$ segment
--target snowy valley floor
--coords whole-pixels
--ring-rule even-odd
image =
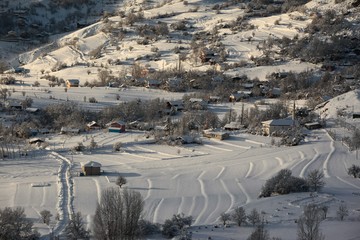
[[[303,144],[295,147],[271,147],[269,138],[238,133],[233,135],[228,140],[222,141],[204,139],[204,145],[187,145],[176,147],[153,144],[140,132],[128,132],[123,134],[109,133],[101,131],[68,138],[57,136],[50,137],[51,149],[34,153],[23,159],[1,161],[0,184],[1,195],[0,200],[1,206],[24,206],[27,216],[37,221],[35,225],[42,234],[48,234],[52,227],[56,233],[61,232],[63,222],[52,221],[49,228],[39,222],[39,212],[44,209],[50,210],[55,216],[58,211],[61,219],[72,211],[81,211],[89,227],[97,202],[101,196],[101,190],[115,185],[116,177],[120,174],[126,177],[128,181],[127,187],[140,192],[145,200],[144,219],[160,223],[174,214],[181,213],[194,216],[193,239],[206,239],[210,236],[214,239],[245,239],[253,229],[249,226],[239,228],[234,225],[229,228],[212,228],[216,224],[220,224],[219,217],[222,212],[229,212],[237,206],[243,206],[248,213],[254,208],[265,213],[265,217],[268,222],[266,226],[272,236],[280,237],[285,240],[296,240],[296,226],[295,221],[301,213],[303,206],[312,202],[329,205],[328,217],[322,224],[322,230],[327,239],[360,239],[360,181],[347,175],[346,169],[358,161],[355,154],[350,152],[339,142],[334,142],[322,129],[311,133]],[[258,199],[261,186],[282,168],[290,168],[295,176],[304,177],[309,170],[320,169],[324,170],[326,185],[322,191],[311,198],[310,193],[302,193]],[[101,162],[104,175],[91,177],[79,177],[80,163],[91,160]],[[83,141],[85,146],[89,145],[92,136],[98,144],[97,149],[79,154],[73,154],[65,149]],[[350,214],[342,223],[336,217],[336,211],[340,203],[345,203],[348,207]],[[123,141],[123,152],[112,153],[112,143]],[[66,183],[66,169],[68,162],[72,162],[71,169],[72,181]],[[61,155],[52,154],[53,150]]]

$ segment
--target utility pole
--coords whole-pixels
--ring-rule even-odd
[[[242,103],[241,116],[241,121],[240,119],[241,126],[243,124],[244,112],[244,103]]]

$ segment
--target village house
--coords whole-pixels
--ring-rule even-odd
[[[67,79],[66,82],[66,87],[68,88],[75,87],[79,87],[79,85],[80,81],[77,79]]]
[[[192,109],[202,109],[202,110],[207,108],[207,102],[204,100],[200,98],[190,98],[189,101],[191,110]]]
[[[86,130],[97,130],[101,129],[101,126],[95,121],[91,121],[93,122],[88,122],[90,123],[86,124]]]
[[[168,101],[166,104],[167,108],[170,109],[174,109],[176,111],[182,111],[184,108],[184,104],[182,100],[175,100],[173,101]]]
[[[209,98],[208,102],[211,103],[217,103],[221,102],[221,97],[217,96],[209,96]]]
[[[83,175],[88,176],[96,175],[100,175],[101,173],[101,166],[103,166],[99,163],[94,161],[88,161],[90,162],[82,163],[81,162],[81,167]]]
[[[227,132],[222,131],[218,130],[214,130],[210,129],[212,130],[208,129],[210,130],[204,130],[203,132],[203,136],[209,138],[214,138],[220,140],[228,139],[230,136],[231,135]]]
[[[232,93],[229,97],[229,102],[236,102],[242,100],[240,99],[245,99],[251,97],[252,95],[252,91],[238,91],[234,93]]]
[[[297,121],[292,119],[293,118],[287,118],[283,119],[276,119],[265,121],[262,122],[262,127],[263,133],[265,136],[269,136],[276,135],[280,134],[280,133],[288,130],[299,125]]]
[[[60,134],[78,134],[80,133],[80,129],[76,128],[74,128],[62,127],[60,131]]]
[[[13,101],[8,101],[6,102],[5,103],[5,107],[11,110],[22,110],[23,108],[23,107],[19,102]]]
[[[240,122],[231,122],[227,124],[224,127],[224,129],[230,131],[239,130],[244,128],[244,124],[243,126]]]
[[[112,132],[119,133],[125,132],[125,124],[124,122],[119,120],[120,121],[114,121],[107,124],[108,130],[108,132]]]
[[[322,128],[322,125],[318,122],[313,122],[309,123],[305,123],[304,125],[306,129],[307,128],[309,130],[318,129]]]
[[[146,87],[149,88],[159,88],[161,86],[161,82],[162,81],[158,80],[151,79],[147,81],[147,83]]]

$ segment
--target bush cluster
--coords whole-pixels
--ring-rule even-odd
[[[348,168],[348,173],[349,175],[354,177],[355,178],[360,178],[360,166],[358,166],[354,164],[352,166]]]
[[[193,220],[192,216],[186,216],[183,214],[179,214],[175,215],[175,213],[171,219],[170,219],[165,220],[165,222],[162,227],[162,233],[165,237],[172,238],[181,234],[183,230],[187,229],[186,228],[186,226],[191,226]]]
[[[259,197],[269,197],[275,194],[288,194],[292,192],[305,192],[309,190],[309,187],[307,183],[304,179],[292,176],[292,174],[291,170],[287,169],[283,169],[279,171],[277,175],[273,177],[266,181],[265,185],[262,188],[261,193]]]

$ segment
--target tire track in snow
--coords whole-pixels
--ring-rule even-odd
[[[195,225],[199,223],[200,220],[205,213],[208,207],[209,201],[208,195],[206,193],[205,189],[204,182],[201,178],[206,172],[207,171],[202,171],[202,172],[198,177],[197,179],[200,185],[200,188],[201,194],[204,198],[204,204],[203,208],[200,213],[196,219],[194,223]]]
[[[327,156],[323,164],[323,170],[325,179],[326,178],[330,178],[330,176],[328,170],[329,161],[335,151],[334,141],[332,139],[330,146],[331,150]]]
[[[318,159],[320,155],[318,151],[314,148],[313,150],[315,151],[315,155],[312,160],[309,161],[303,168],[300,173],[299,177],[304,178],[305,174],[306,171],[308,167]]]
[[[238,185],[241,191],[242,191],[246,198],[244,205],[249,203],[251,201],[251,197],[250,196],[245,189],[238,178],[236,178],[237,185]]]

